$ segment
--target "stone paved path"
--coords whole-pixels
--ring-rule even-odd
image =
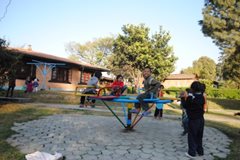
[[[20,149],[20,151],[26,154],[31,153],[37,150],[54,154],[55,151],[63,154],[67,160],[78,160],[82,159],[87,160],[185,160],[189,159],[184,154],[187,150],[187,136],[181,136],[182,129],[179,122],[177,121],[165,118],[162,120],[155,120],[150,117],[145,118],[136,126],[135,130],[126,132],[118,121],[113,117],[96,116],[88,115],[67,114],[65,115],[55,115],[42,118],[42,119],[30,121],[25,123],[16,123],[12,129],[18,133],[9,138],[8,142]],[[205,127],[203,144],[204,142],[205,156],[200,159],[213,160],[215,156],[225,158],[230,151],[228,148],[231,141],[230,141],[228,137],[215,128]]]

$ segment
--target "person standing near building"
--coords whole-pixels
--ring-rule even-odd
[[[39,81],[36,77],[33,82],[33,92],[38,92]]]
[[[16,85],[16,81],[15,72],[11,71],[10,73],[9,71],[8,78],[8,89],[6,95],[7,98],[8,96],[11,97],[13,96],[14,89]],[[9,94],[10,91],[10,96]]]
[[[31,77],[30,79],[27,83],[27,84],[26,92],[24,93],[32,93],[33,89],[33,85]]]
[[[27,93],[27,89],[28,85],[30,82],[31,77],[29,76],[27,76],[25,82],[25,87],[24,85],[25,90],[24,93]]]

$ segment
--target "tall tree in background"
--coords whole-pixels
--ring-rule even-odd
[[[72,42],[68,43],[66,47],[66,51],[70,53],[70,54],[69,58],[76,61],[82,61],[87,62],[91,64],[103,66],[106,66],[108,60],[107,59],[112,52],[114,38],[112,37],[106,37],[104,38],[99,38],[93,41],[82,44],[74,42]]]
[[[233,80],[240,85],[240,28],[240,0],[205,0],[205,6],[203,10],[203,20],[199,22],[202,27],[202,31],[204,35],[212,38],[214,43],[219,47],[222,52],[221,61],[221,72],[224,79],[229,80]]]
[[[183,74],[195,74],[193,68],[194,67],[188,67],[186,68],[181,70],[180,73]]]
[[[122,27],[123,35],[119,34],[114,43],[113,54],[111,59],[112,64],[115,68],[120,69],[122,74],[126,73],[130,73],[133,78],[137,77],[139,71],[148,66],[153,69],[153,74],[160,80],[164,79],[167,76],[174,71],[174,65],[177,59],[174,55],[172,47],[169,46],[168,43],[171,37],[169,33],[164,31],[161,26],[159,31],[152,35],[152,37],[149,37],[149,33],[150,29],[143,24],[137,25],[128,24]]]
[[[201,56],[198,60],[194,61],[192,67],[188,67],[188,68],[181,71],[181,73],[190,74],[190,73],[195,74],[197,74],[200,79],[203,79],[213,81],[216,79],[216,66],[215,62],[211,58],[204,56],[202,58]]]
[[[8,49],[8,45],[9,45],[6,41],[6,40],[0,38],[0,87],[4,85],[5,84],[10,73],[14,75],[10,75],[13,76],[15,76],[16,70],[18,68],[17,65],[19,65],[20,61],[20,60],[22,57],[21,55],[13,53],[15,52],[13,51]]]

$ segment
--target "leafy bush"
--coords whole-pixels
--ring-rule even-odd
[[[206,90],[207,95],[210,99],[210,97],[214,98],[218,98],[233,99],[240,99],[240,90],[238,89],[221,88],[220,89],[209,87],[207,87]],[[171,87],[171,88],[166,89],[165,92],[170,95],[172,95],[176,97],[177,97],[181,90],[182,91],[186,89],[186,88]]]
[[[169,87],[168,89],[164,89],[164,92],[168,94],[169,95],[176,97],[178,97],[178,95],[179,95],[181,91],[185,91],[186,88],[182,87],[178,88],[180,87]]]
[[[206,92],[208,96],[208,97],[219,98],[234,99],[240,99],[240,90],[236,89],[231,89],[223,88],[219,89],[211,88],[207,88]]]
[[[136,88],[131,86],[128,86],[127,91],[128,94],[136,94],[137,92]]]
[[[200,82],[205,84],[206,86],[206,88],[211,88],[213,85],[213,81],[204,79],[199,80]]]

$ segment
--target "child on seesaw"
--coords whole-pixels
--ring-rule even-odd
[[[89,81],[88,81],[87,85],[90,86],[96,87],[94,88],[87,88],[82,92],[85,94],[97,94],[97,92],[96,88],[98,88],[98,83],[102,75],[103,74],[99,71],[96,71]],[[85,96],[81,96],[80,101],[80,106],[78,107],[83,108],[84,106],[85,100]],[[93,99],[91,101],[91,107],[94,108],[95,106],[95,101],[97,100]],[[90,100],[88,97],[87,99],[88,103]]]
[[[135,109],[131,110],[132,113],[139,113],[141,109],[141,106],[144,111],[142,115],[145,116],[147,116],[152,113],[149,110],[148,112],[149,108],[148,103],[144,102],[144,99],[149,99],[153,96],[154,97],[156,97],[157,93],[159,90],[160,86],[160,82],[156,80],[151,76],[152,72],[150,67],[145,67],[142,74],[143,74],[144,80],[143,85],[144,83],[144,93],[138,95],[137,98],[139,102],[140,103],[135,103]]]
[[[127,86],[125,84],[124,86],[123,77],[122,75],[117,75],[116,80],[112,83],[111,88],[112,86],[112,90],[111,95],[115,95],[117,96],[122,95],[122,93],[126,90]]]

